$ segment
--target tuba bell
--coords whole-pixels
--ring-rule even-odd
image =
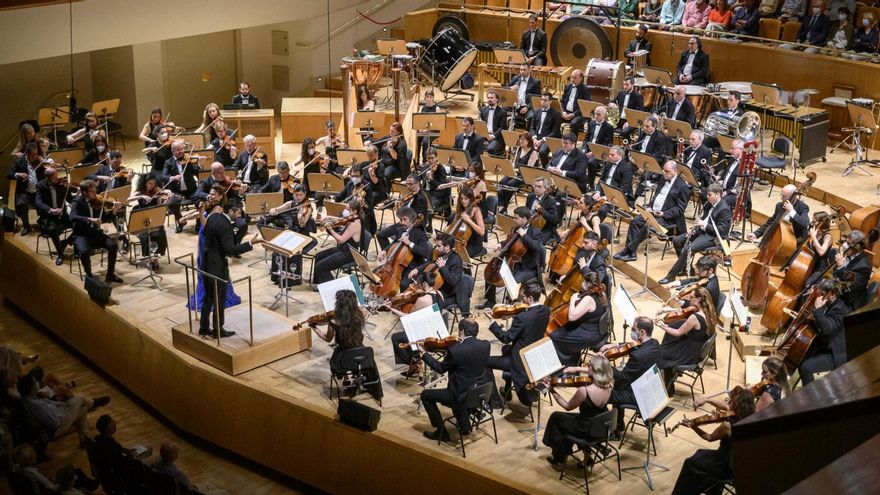
[[[738,117],[730,117],[724,112],[718,111],[709,115],[704,126],[704,130],[705,134],[713,137],[719,134],[739,138],[747,142],[756,139],[760,131],[760,118],[758,114],[754,112],[747,112]]]

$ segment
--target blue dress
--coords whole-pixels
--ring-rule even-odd
[[[197,273],[197,282],[195,295],[190,297],[186,307],[189,309],[196,309],[201,310],[205,294],[205,291],[201,273]],[[226,293],[224,303],[224,308],[235,306],[241,303],[241,297],[234,292],[233,284],[226,284]],[[204,231],[205,223],[204,221],[200,223],[198,237],[197,267],[201,267],[201,259],[204,246]]]

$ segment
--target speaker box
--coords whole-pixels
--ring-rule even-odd
[[[337,412],[340,420],[344,423],[364,431],[372,432],[376,430],[380,417],[380,411],[350,399],[340,399]]]
[[[96,277],[92,276],[85,278],[85,287],[91,299],[103,306],[110,302],[112,287]]]
[[[0,208],[0,226],[2,226],[3,232],[8,232],[12,233],[16,232],[17,228],[16,221],[17,219],[15,211],[13,208],[6,207],[4,208]]]

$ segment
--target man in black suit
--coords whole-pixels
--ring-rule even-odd
[[[42,233],[50,237],[57,253],[55,264],[59,266],[63,263],[64,251],[71,239],[60,240],[60,236],[65,229],[72,226],[66,207],[67,202],[73,197],[73,190],[65,186],[59,185],[59,177],[56,169],[48,166],[45,170],[45,177],[37,185],[35,197],[35,204],[39,215],[38,224]]]
[[[505,371],[502,375],[505,381],[504,393],[507,397],[513,388],[520,402],[525,406],[530,406],[538,396],[536,391],[525,388],[529,381],[524,365],[520,357],[520,350],[543,338],[546,329],[549,322],[550,309],[538,302],[543,290],[536,280],[524,283],[520,291],[520,301],[530,305],[528,309],[515,315],[509,327],[506,331],[494,320],[488,328],[499,340],[503,345],[501,355],[497,356],[491,356],[488,361],[488,368]],[[491,316],[491,309],[487,308],[486,312]]]
[[[92,276],[90,258],[92,249],[103,248],[107,249],[107,271],[105,277],[105,283],[123,283],[122,279],[115,275],[115,267],[118,248],[116,242],[104,233],[99,226],[105,221],[111,221],[115,214],[124,205],[118,204],[111,212],[105,212],[99,207],[94,207],[90,202],[97,199],[97,187],[95,182],[91,180],[85,180],[79,185],[80,195],[71,201],[70,219],[73,227],[71,237],[75,252],[79,256],[83,271],[87,278]]]
[[[630,40],[624,52],[628,65],[633,65],[633,53],[639,51],[643,50],[648,52],[645,57],[644,66],[651,66],[650,57],[650,53],[652,49],[652,43],[646,39],[646,35],[649,28],[647,24],[639,24],[636,31],[634,39]]]
[[[471,319],[462,319],[459,323],[458,334],[460,342],[448,348],[442,363],[438,361],[419,345],[423,361],[432,369],[440,374],[448,373],[448,386],[444,389],[433,388],[424,390],[419,397],[435,431],[424,431],[424,436],[432,440],[449,440],[449,434],[443,425],[443,420],[438,407],[438,403],[450,407],[455,415],[462,434],[470,433],[470,424],[468,420],[468,411],[461,407],[470,391],[486,382],[491,345],[488,341],[475,338],[479,331],[479,324]]]
[[[542,240],[541,231],[528,223],[532,212],[529,208],[520,206],[514,210],[514,215],[517,231],[527,249],[525,256],[511,269],[515,280],[520,284],[534,279],[540,290],[543,286],[542,271],[545,254],[544,244]],[[486,283],[485,302],[477,307],[477,309],[490,308],[496,303],[496,286]],[[555,201],[551,199],[555,206]]]
[[[165,162],[163,170],[163,179],[166,185],[165,187],[173,192],[176,196],[168,204],[171,212],[177,221],[176,232],[181,232],[183,227],[180,223],[181,215],[180,210],[182,199],[187,200],[197,192],[198,172],[205,157],[194,158],[185,156],[184,148],[187,144],[182,141],[174,141],[171,145],[171,157]]]
[[[835,266],[834,277],[841,282],[848,273],[856,277],[848,286],[846,292],[842,294],[841,298],[850,311],[858,309],[866,303],[865,299],[867,287],[873,268],[871,254],[863,249],[865,242],[865,234],[859,230],[851,230],[847,236],[846,246],[862,246],[862,248],[855,248],[856,253],[845,258],[840,250],[835,253]]]
[[[732,213],[728,205],[721,198],[723,191],[720,184],[715,183],[709,186],[707,191],[708,201],[704,206],[702,218],[698,225],[692,228],[688,232],[675,236],[672,241],[678,258],[665,277],[658,282],[662,284],[666,284],[672,281],[684,270],[689,270],[687,263],[690,256],[718,245],[718,238],[726,239],[730,228]],[[689,245],[685,246],[690,239]]]
[[[387,185],[386,189],[390,191],[390,182],[396,178],[403,178],[408,176],[411,172],[411,163],[407,158],[407,145],[403,136],[403,132],[401,124],[397,122],[393,122],[389,128],[389,134],[379,139],[379,141],[386,139],[381,145],[379,149],[379,158],[384,168],[383,172]],[[365,145],[373,144],[368,142]]]
[[[535,145],[538,150],[542,163],[546,164],[549,157],[549,147],[546,141],[546,137],[561,138],[561,114],[551,106],[552,97],[549,92],[544,91],[541,96],[541,104],[540,108],[536,110],[531,125],[531,133],[534,139]]]
[[[531,95],[541,95],[541,83],[539,79],[531,78],[531,69],[530,64],[520,64],[519,75],[513,77],[506,88],[517,90],[517,101],[512,107],[515,113],[515,117],[520,118],[520,124],[524,123],[528,127],[528,120],[532,119]]]
[[[247,186],[249,190],[257,190],[262,188],[268,181],[270,176],[267,164],[266,153],[262,159],[254,159],[258,147],[255,136],[249,134],[244,137],[244,145],[245,149],[239,152],[232,166],[237,172],[237,179]]]
[[[766,231],[770,226],[775,224],[780,217],[784,220],[790,222],[799,243],[803,241],[807,236],[810,224],[809,207],[806,203],[794,196],[797,188],[792,184],[787,184],[781,190],[781,201],[776,204],[773,215],[760,227],[752,233],[746,234],[746,239],[750,241],[754,241],[761,238]]]
[[[378,261],[384,261],[386,257],[388,248],[395,242],[401,242],[409,247],[413,255],[410,264],[404,269],[403,274],[408,274],[431,258],[433,248],[425,231],[424,222],[416,225],[417,213],[413,208],[406,206],[401,206],[396,212],[399,222],[380,230],[377,234],[377,239],[381,249],[377,255]],[[401,276],[400,286],[402,290],[407,288],[412,281],[409,277]]]
[[[252,250],[254,245],[262,243],[262,239],[258,238],[242,243],[235,243],[233,221],[228,212],[218,206],[209,214],[204,230],[204,239],[200,269],[209,274],[222,280],[218,281],[211,277],[202,277],[205,284],[205,292],[201,312],[199,335],[209,337],[228,337],[235,334],[223,328],[225,320],[225,305],[226,285],[229,278],[228,257],[239,255]],[[216,191],[212,191],[208,202],[219,202]],[[215,301],[215,292],[219,298],[219,301]],[[212,333],[210,328],[213,324],[214,329]],[[238,209],[233,207],[227,210]],[[212,319],[212,310],[214,314]]]
[[[232,189],[232,182],[226,177],[224,165],[216,161],[210,166],[211,174],[199,182],[198,190],[191,197],[197,201],[207,201],[211,191],[215,185],[219,185],[226,190],[226,203],[228,207],[235,207],[241,209],[244,207],[244,200],[240,190]],[[247,233],[247,226],[250,218],[246,215],[242,215],[232,220],[237,233],[235,240],[236,243],[241,243]],[[242,189],[247,188],[243,184]]]
[[[697,282],[704,279],[706,280],[705,288],[710,293],[714,308],[719,308],[715,311],[720,311],[719,305],[720,299],[720,289],[716,271],[718,262],[718,258],[713,255],[703,255],[697,260],[695,277],[675,280],[666,285],[671,291]],[[683,307],[689,306],[689,301],[683,301],[681,305]]]
[[[802,20],[801,26],[796,36],[796,42],[802,44],[808,44],[816,46],[824,46],[826,41],[831,23],[829,17],[824,13],[825,9],[823,0],[813,0],[811,3],[811,16]]]
[[[432,261],[430,257],[422,264],[407,273],[407,277],[412,280],[431,263],[436,263],[438,268],[437,273],[443,280],[443,285],[439,288],[443,298],[440,309],[444,309],[453,304],[458,304],[463,314],[469,314],[469,304],[470,294],[465,295],[459,291],[463,272],[463,262],[458,253],[454,250],[456,241],[454,236],[439,231],[435,236],[435,245],[439,255],[437,259]],[[466,306],[462,307],[463,302]]]
[[[693,130],[689,137],[689,146],[683,150],[683,161],[692,171],[697,181],[703,188],[707,187],[714,182],[712,166],[712,150],[703,144],[704,138],[704,134],[702,130]]]
[[[664,134],[657,129],[658,121],[656,117],[652,115],[645,119],[642,125],[642,130],[638,137],[631,146],[631,150],[651,155],[659,164],[664,163],[671,153],[671,140]],[[641,179],[635,190],[633,197],[633,201],[643,195],[645,191],[645,181],[657,181],[660,175],[648,172],[641,175]]]
[[[686,96],[686,87],[679,85],[674,88],[673,97],[667,104],[665,112],[667,118],[689,123],[692,127],[695,125],[695,110],[693,105]]]
[[[453,147],[467,152],[470,162],[481,162],[481,158],[485,145],[485,139],[474,131],[474,120],[470,117],[464,117],[462,121],[462,132],[456,135]]]
[[[658,362],[660,358],[660,347],[658,341],[651,336],[653,331],[653,321],[647,317],[641,316],[635,319],[630,330],[630,338],[637,343],[637,347],[628,354],[626,364],[622,369],[613,367],[614,388],[611,395],[610,402],[612,406],[618,408],[623,405],[636,406],[636,399],[632,387],[632,383]],[[624,426],[624,412],[619,411],[616,431],[620,432]],[[611,350],[619,344],[610,343],[600,347],[600,354]]]
[[[620,112],[620,116],[617,123],[617,127],[621,130],[621,136],[628,138],[635,127],[631,127],[627,121],[627,110],[632,109],[639,111],[643,110],[644,101],[641,93],[635,89],[633,77],[629,76],[624,79],[622,90],[617,93],[614,100]]]
[[[731,143],[730,155],[721,160],[716,164],[714,173],[724,190],[722,200],[724,200],[733,211],[736,203],[738,190],[737,185],[740,177],[739,173],[740,162],[743,152],[744,142],[740,139],[736,139]],[[706,202],[706,196],[705,187],[701,191],[701,201]]]
[[[691,36],[688,41],[688,50],[684,51],[682,54],[676,70],[675,84],[704,85],[709,82],[709,56],[702,49],[702,45],[700,39],[695,36]],[[671,115],[667,112],[667,116]]]
[[[585,122],[587,118],[581,114],[580,106],[578,105],[577,100],[591,100],[590,92],[584,81],[584,76],[583,71],[576,69],[570,74],[570,81],[565,87],[560,101],[562,109],[562,121],[570,124],[570,131],[576,135],[582,131]]]
[[[576,182],[581,194],[587,191],[587,158],[577,147],[577,136],[573,133],[566,133],[563,137],[562,142],[562,146],[553,156],[548,165],[548,171]],[[560,196],[566,196],[565,192],[560,191]],[[569,191],[569,195],[573,195],[574,191]]]
[[[556,238],[556,229],[559,223],[558,202],[548,192],[546,180],[542,177],[538,177],[534,182],[532,186],[533,192],[528,194],[525,202],[525,206],[530,211],[528,216],[539,208],[541,209],[540,217],[544,219],[544,224],[539,233],[539,238],[543,244],[547,244],[552,240]]]
[[[134,173],[131,169],[124,171],[122,165],[122,156],[121,152],[115,150],[110,152],[107,162],[99,167],[97,171],[85,177],[87,179],[94,180],[97,184],[97,189],[99,193],[117,188],[126,186],[130,184]]]
[[[604,195],[603,186],[610,186],[620,190],[629,198],[632,196],[632,180],[636,169],[634,165],[624,158],[624,151],[622,147],[618,146],[613,146],[610,151],[601,177],[599,183],[596,187],[596,191],[593,195],[593,199],[597,200]],[[612,207],[610,204],[605,204],[600,209],[600,215],[603,220]]]
[[[647,209],[653,215],[660,225],[667,229],[676,228],[678,232],[684,232],[686,228],[684,214],[690,195],[690,187],[679,175],[676,161],[667,161],[663,167],[662,178],[658,184],[652,201]],[[614,255],[614,259],[626,261],[635,261],[637,257],[636,253],[641,244],[648,236],[648,228],[646,222],[640,215],[631,221],[627,234],[626,247]]]
[[[586,185],[592,188],[601,166],[602,160],[594,157],[589,145],[591,143],[607,146],[611,146],[613,141],[614,129],[612,125],[607,121],[607,109],[603,106],[598,106],[594,111],[594,117],[589,123],[586,130],[586,135],[582,145],[582,149],[587,158],[588,172],[586,179]]]
[[[541,66],[546,65],[546,55],[547,39],[546,34],[542,30],[538,28],[537,14],[530,14],[528,23],[529,29],[524,32],[521,39],[520,48],[525,52],[526,60],[530,65]]]
[[[249,105],[256,109],[260,108],[259,99],[255,96],[250,94],[250,90],[249,83],[245,82],[241,82],[239,86],[239,93],[233,96],[232,101],[233,104],[242,105]]]
[[[819,294],[815,301],[815,305],[812,311],[812,316],[818,331],[818,335],[814,341],[814,353],[802,362],[798,369],[801,378],[805,386],[813,382],[815,373],[836,369],[847,361],[844,325],[844,318],[848,311],[845,304],[838,296],[838,284],[835,280],[826,279],[819,283],[818,288]]]
[[[741,94],[735,91],[731,91],[727,98],[725,108],[718,111],[727,118],[734,119],[741,117],[744,113],[743,108],[740,108]],[[705,144],[712,149],[720,154],[722,153],[721,145],[717,137],[707,135],[705,139]]]
[[[17,180],[15,195],[15,208],[16,214],[22,223],[21,235],[26,236],[31,230],[29,218],[29,209],[35,206],[35,198],[37,183],[42,180],[45,172],[43,167],[38,167],[42,160],[38,153],[38,143],[30,142],[25,146],[24,155],[15,160],[7,175],[8,180]]]
[[[586,278],[588,273],[592,272],[597,274],[599,281],[604,282],[607,275],[607,267],[606,263],[609,252],[607,248],[597,252],[600,239],[599,235],[588,229],[584,231],[583,240],[583,246],[579,248],[574,258],[575,265],[577,264],[582,275]],[[579,221],[583,223],[587,221],[582,218]]]
[[[498,95],[494,89],[488,89],[486,96],[488,104],[479,110],[479,118],[486,123],[488,131],[486,149],[489,154],[495,156],[500,156],[504,154],[505,146],[502,134],[502,130],[507,128],[507,113],[498,103]]]

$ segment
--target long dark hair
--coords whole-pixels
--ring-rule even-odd
[[[473,189],[465,186],[460,189],[456,204],[456,213],[459,214],[463,212],[464,208],[461,202],[461,198],[465,197],[469,199],[469,206],[475,206],[475,197]]]
[[[709,291],[705,287],[701,287],[695,290],[695,296],[699,299],[701,308],[704,313],[707,327],[706,332],[709,337],[714,334],[716,329],[717,319],[715,308]]]
[[[311,159],[308,153],[308,150],[311,145],[315,145],[315,140],[311,137],[305,137],[302,144],[301,153],[301,159],[304,165],[308,164]],[[316,151],[317,154],[317,148]]]
[[[608,302],[605,291],[590,291],[594,288],[601,284],[602,282],[596,272],[588,272],[583,279],[583,283],[586,287],[587,290],[596,302],[597,306],[608,307]]]
[[[161,187],[159,181],[154,173],[149,173],[142,177],[138,184],[137,193],[144,195],[148,195],[147,188],[147,183],[151,180],[155,182],[157,190]]]
[[[334,321],[336,325],[336,342],[345,348],[357,347],[361,345],[363,340],[363,329],[365,322],[365,318],[360,309],[359,303],[354,291],[348,290],[342,290],[337,292],[334,310]]]

